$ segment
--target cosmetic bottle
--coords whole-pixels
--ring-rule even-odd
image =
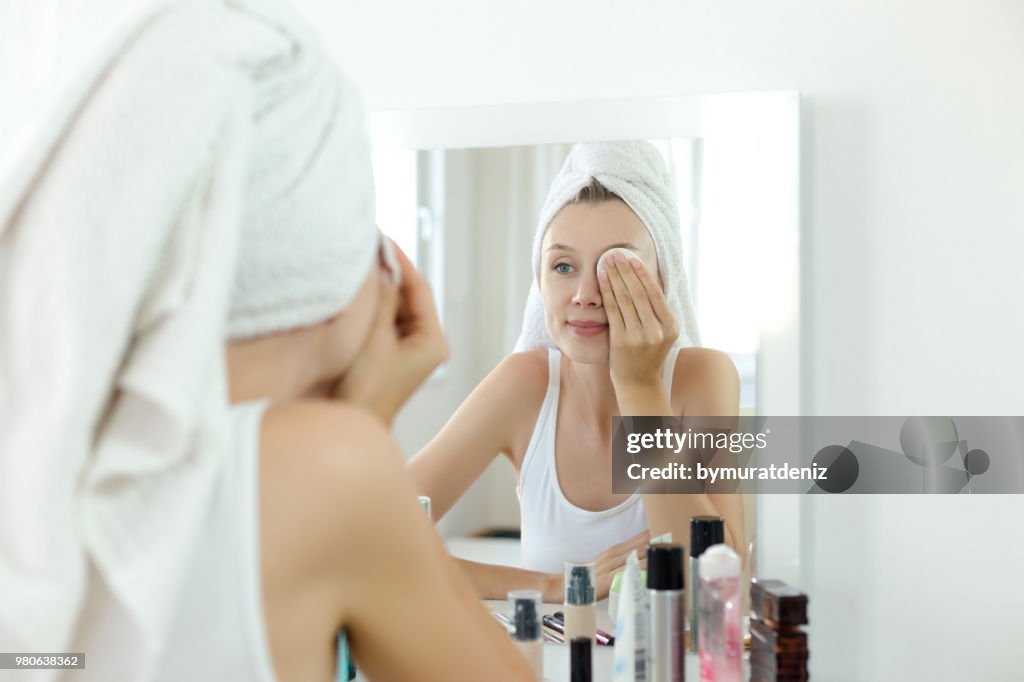
[[[678,544],[656,544],[648,546],[647,559],[647,583],[650,613],[650,627],[649,640],[650,662],[649,679],[653,682],[683,682],[685,678],[685,628],[684,547]]]
[[[565,562],[565,589],[564,608],[565,628],[564,637],[567,642],[577,637],[587,637],[594,643],[596,624],[596,612],[595,589],[596,571],[594,563],[578,564]]]
[[[570,645],[570,678],[571,682],[592,682],[592,644],[591,639],[584,637],[578,637],[571,640]]]
[[[534,674],[536,680],[543,680],[543,644],[541,624],[541,612],[542,596],[540,592],[535,590],[517,590],[508,593],[509,606],[512,612],[511,619],[513,627],[510,634],[516,646],[527,660]]]
[[[700,670],[702,682],[742,682],[742,616],[741,564],[738,556],[730,547],[719,543],[707,549],[698,560],[699,586],[695,600],[700,608],[698,617]]]
[[[751,612],[752,618],[763,621],[775,628],[788,628],[807,624],[807,596],[799,590],[779,580],[762,580],[751,585]]]
[[[807,633],[800,627],[807,624],[807,594],[779,580],[762,579],[751,584],[751,609],[750,632],[751,636],[750,665],[751,679],[781,679],[806,680],[809,653]]]
[[[690,618],[689,622],[690,634],[690,642],[689,651],[698,652],[698,628],[699,617],[697,600],[699,579],[697,565],[699,557],[710,547],[724,542],[724,519],[719,516],[695,516],[691,518],[690,527],[691,542],[690,547],[689,571],[690,581],[688,596]]]
[[[431,498],[428,496],[418,496],[418,500],[426,515],[428,519],[432,521]]]
[[[641,576],[641,570],[636,550],[632,550],[627,558],[621,586],[620,604],[616,616],[613,670],[613,682],[648,682],[649,605],[646,588]]]

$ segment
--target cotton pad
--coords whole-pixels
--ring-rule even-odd
[[[643,259],[634,251],[620,247],[615,247],[604,252],[600,257],[597,263],[596,270],[599,273],[606,269],[605,266],[605,261],[609,256],[617,253],[621,253],[628,259],[634,259],[643,262]]]
[[[391,283],[397,285],[401,285],[401,270],[400,265],[394,252],[394,246],[389,237],[380,234],[380,259],[384,267],[388,274]]]

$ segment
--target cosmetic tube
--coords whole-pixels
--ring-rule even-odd
[[[592,682],[592,643],[590,639],[585,637],[578,637],[571,640],[570,647],[570,678],[571,682]]]
[[[699,642],[700,672],[702,682],[741,682],[743,649],[742,618],[741,562],[737,554],[725,544],[717,544],[707,549],[698,560],[699,586],[695,600],[699,605]]]
[[[542,596],[540,592],[535,590],[517,590],[508,593],[508,602],[512,612],[511,619],[513,627],[511,633],[511,637],[519,650],[527,660],[534,674],[536,680],[543,680],[543,644],[541,622],[541,614]]]
[[[697,600],[699,575],[697,563],[700,556],[710,547],[724,542],[724,519],[719,516],[693,516],[690,523],[690,531],[691,537],[689,567],[690,584],[687,596],[689,604],[690,652],[698,652],[698,645],[699,617]]]
[[[655,682],[683,682],[685,678],[685,616],[684,547],[678,544],[656,544],[648,546],[647,559],[647,588],[650,606],[650,681]]]
[[[418,496],[418,500],[426,515],[428,519],[432,521],[431,498],[428,496]]]
[[[636,551],[632,550],[627,559],[623,575],[615,629],[613,677],[614,682],[648,682],[648,642],[649,616],[647,592],[641,578],[641,571]]]
[[[588,637],[594,643],[596,625],[596,610],[595,591],[596,569],[594,563],[579,564],[566,562],[565,566],[564,635],[566,642],[578,637]]]

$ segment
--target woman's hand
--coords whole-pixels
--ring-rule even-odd
[[[389,426],[398,410],[436,367],[448,357],[448,349],[427,284],[406,256],[396,245],[392,244],[401,269],[401,286],[382,282],[377,317],[364,345],[352,366],[331,392],[334,398],[363,406],[379,416]]]
[[[621,543],[608,548],[594,560],[596,577],[595,598],[600,601],[608,596],[612,582],[615,573],[625,570],[625,565],[631,551],[636,550],[642,568],[646,568],[646,553],[645,549],[650,539],[649,531],[644,531]]]
[[[625,390],[660,386],[662,370],[668,352],[678,336],[678,327],[661,287],[646,266],[639,259],[627,258],[620,254],[613,254],[607,257],[611,262],[598,276],[603,303],[608,320],[610,340],[610,372],[617,394]]]

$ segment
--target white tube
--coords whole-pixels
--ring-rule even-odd
[[[639,561],[635,549],[628,557],[623,577],[615,631],[614,658],[614,682],[648,682],[648,608],[647,591],[641,580]]]

